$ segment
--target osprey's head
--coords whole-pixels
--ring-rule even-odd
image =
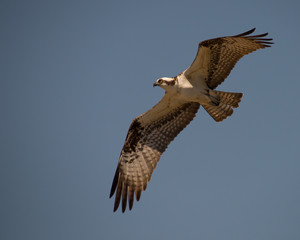
[[[153,85],[153,87],[158,86],[162,87],[163,89],[167,90],[168,87],[176,85],[175,84],[176,78],[172,78],[164,77],[162,78],[160,78],[157,80],[156,81]]]

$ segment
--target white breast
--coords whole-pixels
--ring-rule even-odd
[[[182,74],[178,76],[178,92],[180,96],[180,97],[188,101],[202,102],[206,102],[208,100],[207,97],[207,92],[208,88],[205,82],[206,81],[199,81],[195,82],[190,81]]]

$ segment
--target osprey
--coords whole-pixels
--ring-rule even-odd
[[[160,157],[172,140],[192,121],[201,105],[215,121],[219,122],[225,119],[233,113],[233,108],[237,108],[243,95],[242,93],[225,92],[213,90],[224,81],[240,58],[258,49],[270,47],[272,38],[263,38],[269,34],[267,33],[249,36],[256,28],[238,35],[207,40],[199,43],[198,52],[191,66],[175,77],[171,78],[164,77],[157,80],[152,86],[159,86],[165,90],[165,94],[161,100],[152,108],[134,119],[129,128],[125,142],[121,152],[118,164],[113,181],[110,194],[110,198],[116,193],[114,208],[114,212],[118,209],[122,196],[122,212],[125,212],[128,198],[130,211],[132,208],[135,194],[137,202],[140,198],[141,192],[145,190]]]

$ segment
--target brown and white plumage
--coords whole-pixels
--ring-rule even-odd
[[[125,212],[127,201],[127,195],[129,200],[129,209],[131,209],[134,201],[134,192],[136,195],[136,199],[139,200],[142,191],[145,190],[153,172],[161,155],[165,150],[169,144],[179,133],[183,129],[191,122],[199,108],[200,104],[193,102],[185,102],[175,101],[169,104],[169,99],[165,96],[157,105],[145,113],[134,119],[129,129],[122,152],[121,152],[119,164],[116,171],[110,195],[110,198],[116,190],[116,193],[114,212],[118,207],[122,196],[122,211]]]
[[[224,81],[240,58],[256,50],[270,46],[272,38],[262,38],[268,35],[268,33],[250,36],[248,35],[255,31],[255,28],[251,29],[251,30],[241,34],[229,37],[224,37],[207,40],[199,43],[198,51],[195,59],[191,66],[184,72],[187,78],[191,78],[196,81],[201,77],[206,79],[207,84],[210,89],[214,89],[220,84]]]
[[[214,90],[217,86],[223,82],[239,59],[243,56],[261,48],[269,47],[271,39],[263,38],[267,33],[253,36],[249,36],[255,29],[249,31],[235,36],[218,38],[204,41],[200,43],[195,60],[189,68],[174,78],[162,78],[157,80],[153,86],[159,86],[166,90],[165,94],[161,101],[148,111],[134,119],[130,127],[122,150],[110,193],[111,198],[116,192],[114,211],[118,209],[120,203],[122,200],[122,212],[126,210],[127,200],[129,204],[130,211],[133,205],[135,195],[138,202],[140,198],[141,192],[145,190],[160,157],[172,140],[192,121],[201,104],[212,117],[217,121],[221,121],[229,116],[233,113],[233,108],[237,107],[242,97],[242,93],[237,93],[223,92]]]

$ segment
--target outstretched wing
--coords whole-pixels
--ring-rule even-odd
[[[135,192],[137,202],[140,198],[141,192],[146,189],[148,183],[160,157],[172,140],[191,122],[199,108],[200,104],[193,102],[173,102],[166,94],[158,104],[148,111],[133,120],[128,132],[120,157],[117,169],[113,181],[110,194],[111,198],[116,191],[114,210],[115,212],[118,208],[122,197],[122,212],[126,211],[127,197],[129,204],[129,208],[131,211],[134,200],[134,194]]]
[[[195,59],[192,64],[188,69],[184,71],[185,76],[192,81],[206,81],[207,85],[212,89],[214,89],[220,84],[224,81],[240,58],[256,50],[261,48],[270,47],[271,42],[272,38],[262,38],[268,35],[268,33],[257,35],[248,36],[255,31],[255,27],[253,29],[244,33],[237,35],[228,37],[224,37],[207,40],[199,43],[198,51]]]

